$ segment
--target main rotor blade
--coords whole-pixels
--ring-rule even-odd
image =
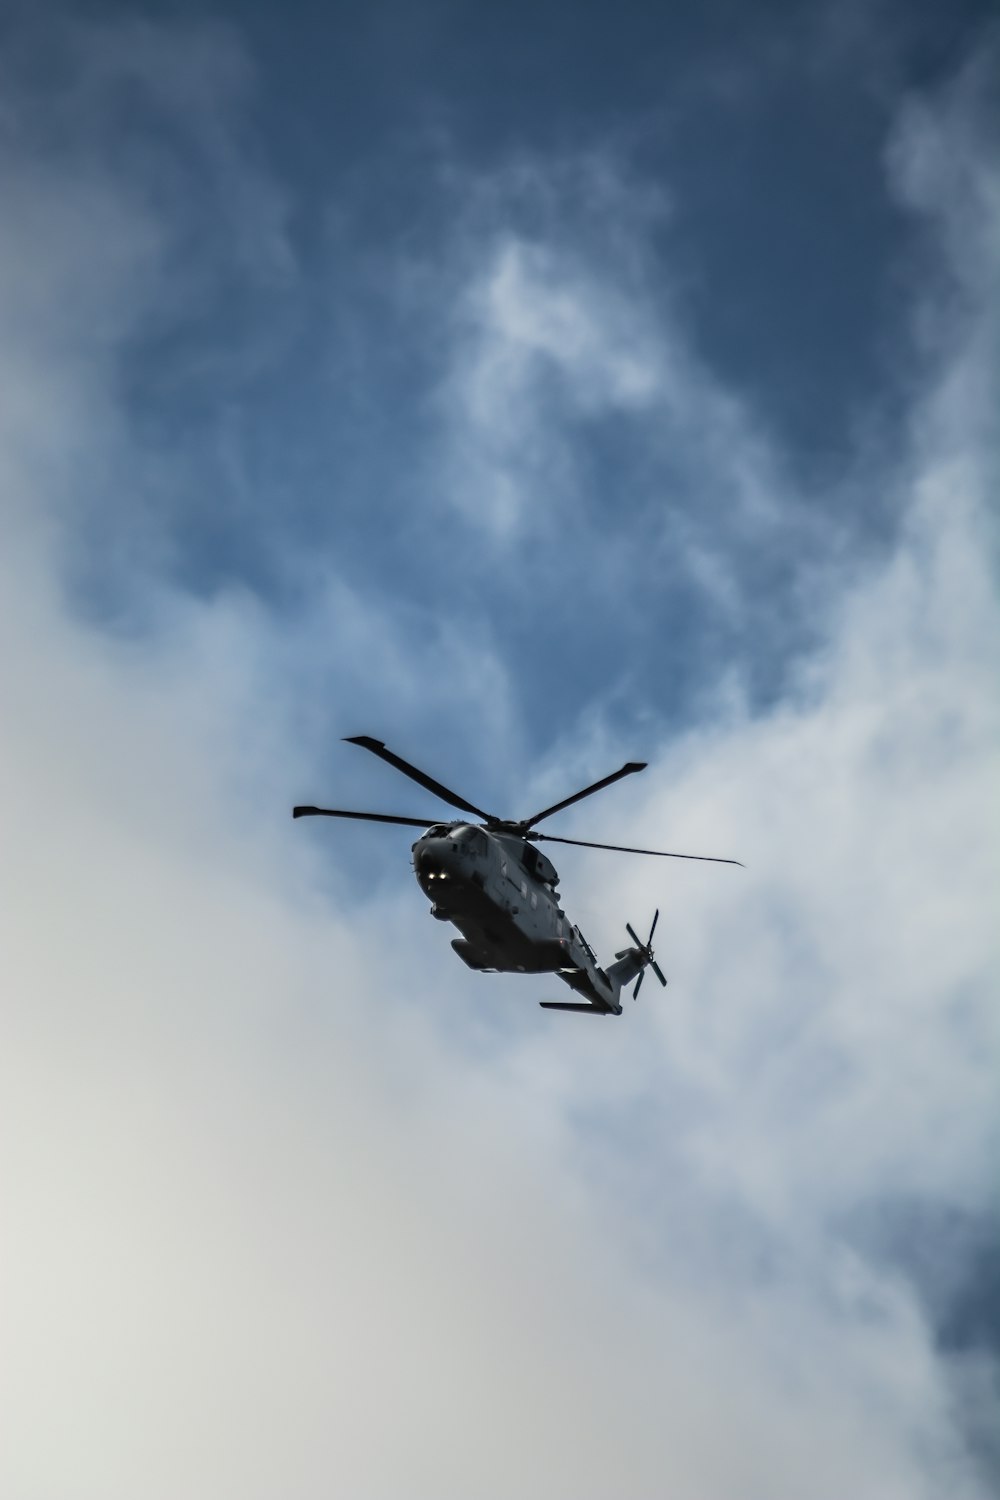
[[[637,947],[642,948],[643,946],[630,923],[626,922],[626,929],[632,938],[634,943]]]
[[[655,911],[653,920],[651,926],[649,936],[647,940],[647,947],[651,946],[653,935],[658,921],[659,913],[658,907]]]
[[[302,805],[293,807],[293,818],[315,815],[409,826],[425,829],[431,826],[437,819],[417,819],[399,816],[362,812],[328,809]]]
[[[645,969],[640,970],[634,987],[632,996],[633,1000],[636,1000],[645,974]]]
[[[471,813],[487,822],[496,822],[496,819],[462,798],[441,783],[430,777],[386,748],[385,744],[369,736],[345,737],[345,742],[361,746],[385,761],[415,782],[458,809]]]
[[[626,776],[645,769],[647,763],[627,763],[622,768],[567,798],[537,813],[523,823],[522,827],[529,828],[558,811],[596,792]]]
[[[650,959],[650,965],[660,982],[664,987],[667,985],[667,981],[655,960]]]
[[[712,862],[726,863],[744,867],[741,861],[717,857],[695,855],[665,851],[658,851],[577,840],[532,832],[525,835],[530,841],[558,842],[569,845],[637,854]]]

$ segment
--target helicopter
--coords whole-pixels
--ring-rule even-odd
[[[452,940],[451,946],[470,969],[485,973],[554,973],[581,998],[573,1001],[540,1001],[542,1009],[608,1016],[622,1014],[621,992],[634,979],[633,1000],[637,997],[648,966],[663,986],[668,982],[654,958],[652,941],[659,915],[657,908],[646,941],[642,942],[629,922],[625,924],[633,945],[616,953],[615,962],[604,969],[581,931],[567,917],[560,903],[557,870],[536,845],[543,842],[645,855],[741,865],[741,861],[589,842],[537,832],[535,824],[630,775],[646,769],[646,762],[630,762],[596,782],[523,820],[509,820],[487,813],[388,749],[382,741],[364,735],[345,738],[345,742],[363,747],[454,808],[481,821],[434,821],[402,816],[300,805],[293,807],[293,817],[322,816],[413,827],[425,830],[411,847],[413,869],[421,889],[431,902],[431,916],[457,926],[461,936]]]

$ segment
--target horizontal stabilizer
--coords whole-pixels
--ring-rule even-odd
[[[538,1002],[542,1008],[604,1015],[613,1014],[613,1012],[591,1004],[568,1002]]]

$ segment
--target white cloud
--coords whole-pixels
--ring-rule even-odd
[[[434,500],[464,519],[477,545],[497,546],[500,559],[518,555],[525,588],[549,589],[554,566],[639,631],[652,601],[681,589],[694,590],[723,632],[743,631],[765,651],[789,624],[774,582],[788,559],[795,558],[800,591],[820,613],[849,525],[837,506],[798,491],[786,474],[781,454],[744,397],[702,363],[685,317],[682,288],[670,284],[669,209],[634,180],[623,162],[611,154],[552,161],[522,160],[485,181],[452,184],[460,226],[435,272],[407,276],[410,298],[434,307],[433,327],[444,325],[443,371],[433,404],[441,427],[434,471]]]
[[[601,951],[669,889],[659,953],[674,982],[613,1024],[540,1016],[531,984],[467,976],[403,884],[364,901],[343,865],[322,868],[281,804],[286,781],[318,774],[327,713],[288,706],[314,671],[342,712],[377,703],[376,678],[422,723],[415,674],[438,704],[474,698],[498,762],[514,741],[504,667],[467,640],[421,639],[426,616],[383,617],[325,573],[292,623],[237,593],[197,605],[156,581],[148,634],[119,639],[82,623],[64,599],[55,564],[71,533],[72,466],[52,471],[39,441],[4,443],[8,545],[0,561],[4,974],[0,1103],[7,1212],[0,1487],[10,1494],[79,1497],[393,1495],[689,1496],[695,1500],[983,1497],[952,1406],[953,1372],[901,1263],[868,1254],[855,1220],[901,1195],[986,1213],[998,1038],[991,997],[996,836],[986,820],[997,773],[996,598],[985,515],[996,446],[950,399],[949,374],[962,359],[993,380],[973,340],[917,412],[908,525],[893,560],[844,596],[829,640],[788,701],[755,720],[731,697],[717,721],[660,751],[645,781],[579,813],[589,833],[654,837],[748,859],[747,873],[565,860],[567,893],[598,906]],[[644,407],[660,355],[597,282],[578,300],[547,259],[508,249],[477,285],[516,372],[552,363],[579,402]],[[38,260],[38,305],[87,284],[93,312],[60,344],[38,345],[30,325],[5,342],[4,380],[34,370],[40,392],[61,392],[56,432],[112,468],[133,456],[136,441],[116,396],[113,355],[88,364],[93,322],[126,338],[155,286],[162,211],[138,214],[107,178],[110,201],[134,228],[140,295],[118,302],[98,248]]]

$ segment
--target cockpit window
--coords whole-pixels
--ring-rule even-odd
[[[447,825],[434,825],[427,830],[425,837],[447,837],[451,831]]]
[[[447,831],[453,842],[466,854],[480,855],[485,853],[487,846],[486,834],[476,826],[466,825],[453,828]]]

